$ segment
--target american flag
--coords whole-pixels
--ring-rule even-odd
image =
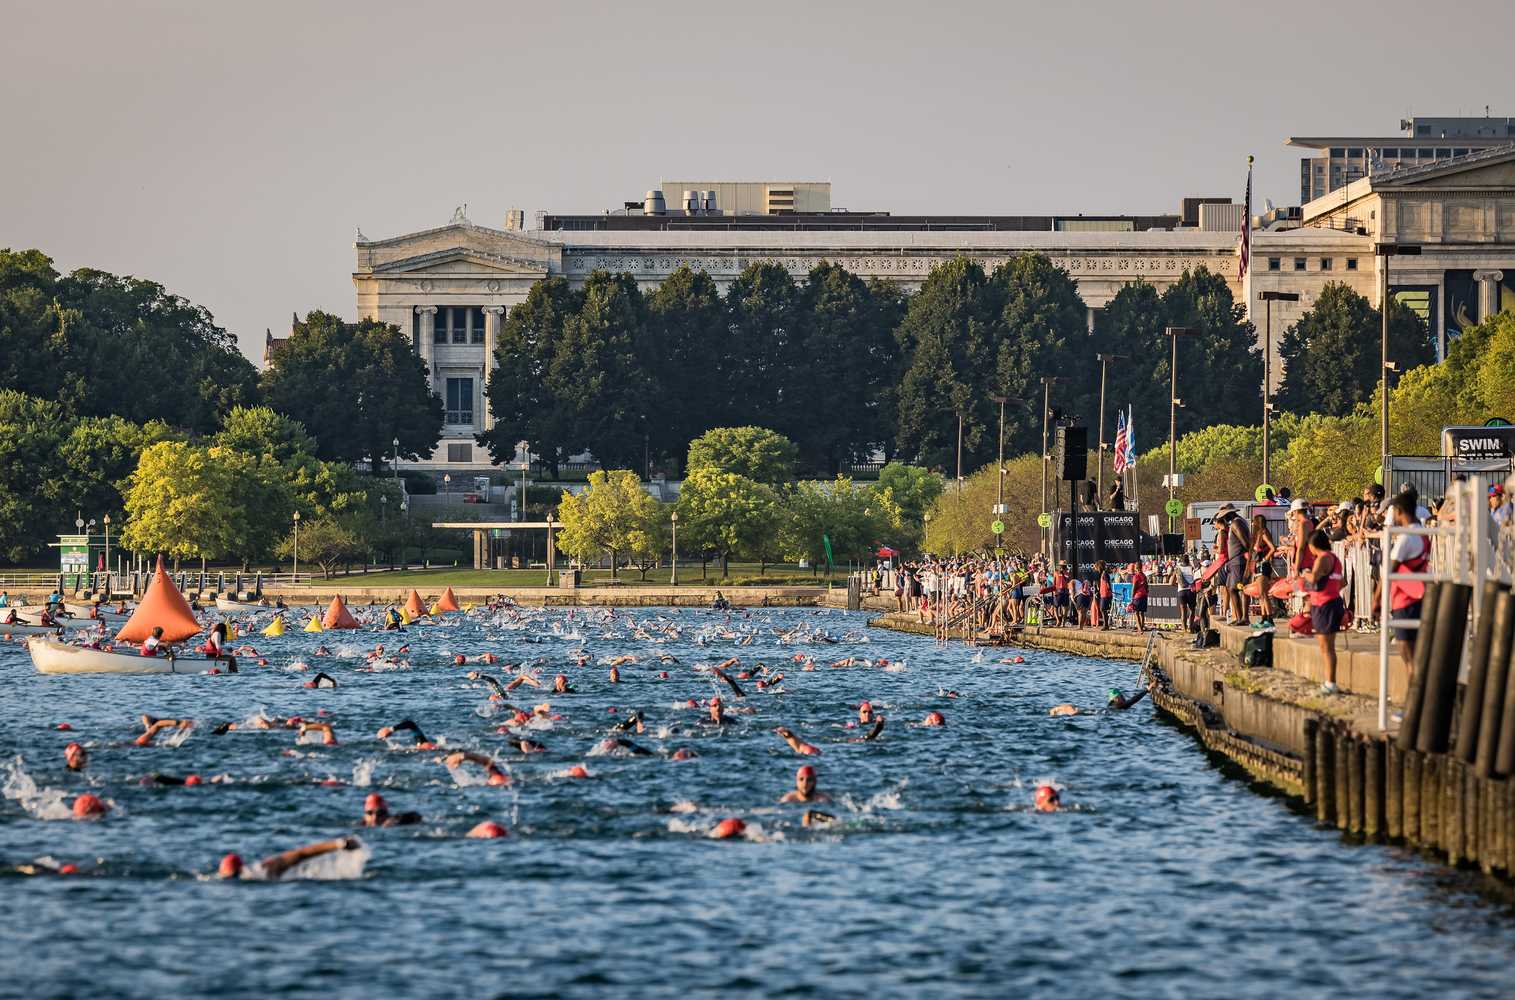
[[[1253,158],[1248,156],[1248,170],[1244,203],[1244,212],[1241,222],[1238,281],[1245,281],[1250,263],[1250,248],[1252,171],[1252,164]]]
[[[1130,465],[1131,443],[1130,429],[1126,417],[1125,411],[1118,411],[1118,418],[1116,434],[1113,449],[1113,467],[1116,475],[1123,474]]]

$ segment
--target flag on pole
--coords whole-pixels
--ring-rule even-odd
[[[829,535],[823,533],[822,539],[824,551],[828,567],[834,567],[833,553]]]
[[[1113,470],[1116,475],[1123,474],[1127,466],[1129,434],[1125,411],[1117,411],[1117,426],[1113,449]]]
[[[1126,445],[1127,449],[1126,462],[1127,469],[1134,469],[1136,453],[1134,438],[1134,405],[1128,403],[1127,426],[1127,440]]]
[[[1248,276],[1250,261],[1251,201],[1253,157],[1248,155],[1248,169],[1244,202],[1244,211],[1241,222],[1238,281],[1243,283]]]

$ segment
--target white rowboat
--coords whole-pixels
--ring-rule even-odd
[[[234,657],[217,660],[196,657],[144,657],[135,652],[109,652],[74,646],[48,638],[34,638],[28,642],[28,650],[38,672],[46,674],[72,674],[95,673],[118,674],[199,674],[215,669],[229,673],[236,668]]]
[[[67,626],[52,626],[23,622],[16,624],[0,624],[0,637],[5,637],[25,635],[30,636],[55,634]]]
[[[237,601],[225,598],[217,597],[215,603],[217,610],[228,612],[251,613],[275,610],[272,606]]]

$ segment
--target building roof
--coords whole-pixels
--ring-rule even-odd
[[[1285,140],[1285,145],[1316,149],[1340,146],[1444,147],[1448,146],[1485,147],[1510,143],[1509,136],[1410,136],[1399,134],[1387,136],[1337,136],[1315,137],[1290,137]]]
[[[1234,232],[1214,232],[1194,230],[1090,231],[1005,230],[995,231],[797,231],[785,233],[781,245],[787,251],[906,251],[1052,249],[1083,250],[1128,250],[1233,251],[1239,236]],[[770,251],[777,245],[772,230],[697,230],[607,231],[535,231],[529,234],[534,239],[562,246],[566,250],[582,249]]]
[[[1178,215],[1127,216],[1123,215],[1046,215],[1024,216],[922,215],[901,216],[883,212],[839,212],[808,214],[686,215],[673,212],[661,215],[631,214],[545,214],[543,222],[544,231],[609,231],[620,232],[694,230],[750,231],[885,231],[889,232],[934,231],[967,232],[982,231],[1055,232],[1059,223],[1097,224],[1102,223],[1130,223],[1134,231],[1175,228],[1182,222]]]

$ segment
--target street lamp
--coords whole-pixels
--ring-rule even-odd
[[[111,519],[107,512],[102,519],[104,528],[105,540],[104,554],[106,567],[107,579],[107,599],[109,599],[112,588],[110,584],[111,572],[111,566],[109,549],[110,541],[110,535],[109,535]]]
[[[1301,297],[1298,293],[1275,291],[1261,291],[1258,298],[1265,303],[1265,333],[1263,402],[1262,482],[1271,486],[1270,469],[1270,415],[1273,408],[1271,401],[1271,310],[1273,301],[1288,302],[1298,302]]]
[[[989,395],[990,400],[999,404],[999,424],[997,454],[998,486],[996,506],[994,512],[997,517],[1004,513],[1004,480],[1005,472],[1003,460],[1005,405],[1007,401],[1007,397],[1003,395]]]
[[[1042,496],[1041,513],[1048,513],[1048,464],[1050,460],[1048,434],[1050,418],[1050,388],[1053,383],[1060,381],[1060,377],[1044,375],[1041,379],[1044,389],[1043,428],[1041,456],[1042,460]],[[1044,527],[1042,531],[1044,552],[1050,554],[1049,529]]]
[[[1390,258],[1394,256],[1416,256],[1421,254],[1422,248],[1417,244],[1379,243],[1375,245],[1375,255],[1383,258],[1381,264],[1381,294],[1380,298],[1381,328],[1381,477],[1386,494],[1390,486],[1391,478],[1388,466],[1390,451],[1389,428],[1389,397],[1388,374],[1391,369],[1388,354],[1389,314],[1389,270]]]
[[[672,558],[670,580],[670,585],[677,585],[677,534],[678,512],[675,510],[670,513],[670,517],[672,528]]]
[[[450,494],[450,486],[451,478],[450,473],[444,473],[444,491],[446,494]]]
[[[394,456],[394,460],[392,466],[392,470],[393,476],[397,482],[398,476],[398,462],[400,455],[399,449],[400,443],[397,436],[392,441]]]
[[[386,524],[387,522],[387,507],[388,499],[386,494],[381,494],[380,500],[381,506],[381,525]]]
[[[298,575],[298,530],[301,517],[299,510],[293,511],[293,575],[295,579],[290,582],[294,583],[297,579]]]
[[[1103,466],[1105,446],[1104,430],[1107,366],[1109,361],[1124,360],[1129,356],[1115,354],[1099,353],[1096,356],[1101,365],[1099,401],[1099,414],[1096,498],[1097,503],[1103,496]]]
[[[1170,326],[1164,328],[1164,333],[1171,341],[1170,380],[1170,456],[1168,479],[1168,495],[1170,500],[1175,499],[1176,483],[1176,414],[1181,402],[1176,394],[1177,344],[1179,336],[1194,333],[1191,328]],[[1169,531],[1174,530],[1173,517],[1169,515]]]

